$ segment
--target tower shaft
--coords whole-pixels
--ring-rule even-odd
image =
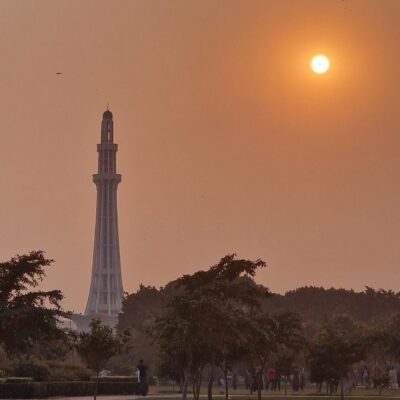
[[[120,262],[120,255],[118,229],[117,198],[117,188],[122,176],[116,173],[116,154],[119,147],[113,141],[113,124],[112,113],[107,110],[103,115],[103,119],[101,127],[101,143],[97,145],[98,157],[98,173],[93,176],[93,180],[96,185],[97,193],[96,219],[91,284],[85,315],[99,315],[116,316],[121,310],[123,291]]]

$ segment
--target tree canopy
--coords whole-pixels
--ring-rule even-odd
[[[316,382],[329,381],[336,381],[341,383],[341,395],[343,399],[343,380],[350,372],[353,365],[357,362],[362,361],[366,354],[366,338],[363,327],[346,316],[342,316],[338,315],[331,319],[324,321],[316,335],[310,342],[308,361],[310,369],[312,381]]]
[[[90,331],[78,333],[75,346],[79,354],[85,361],[88,367],[95,371],[96,375],[96,383],[94,395],[95,400],[97,395],[98,379],[100,370],[105,367],[109,359],[120,352],[127,340],[127,334],[114,334],[113,330],[110,326],[105,325],[99,320],[92,320],[90,324]]]
[[[62,309],[61,303],[63,296],[60,290],[45,291],[36,289],[45,276],[45,269],[52,266],[53,260],[45,258],[43,251],[33,251],[28,254],[15,256],[11,260],[0,263],[0,343],[9,353],[28,352],[35,343],[47,341],[51,339],[63,337],[64,333],[58,326],[58,319],[69,315]]]

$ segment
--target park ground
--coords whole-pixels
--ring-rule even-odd
[[[263,393],[263,399],[273,400],[298,399],[326,400],[330,398],[336,399],[340,398],[340,394],[330,396],[325,394],[318,394],[313,391],[314,388],[310,387],[301,392],[293,392],[289,390],[286,396],[283,391],[274,393],[270,391]],[[385,400],[394,399],[400,399],[400,389],[396,390],[383,390],[380,396],[376,389],[355,388],[350,395],[346,395],[345,398],[350,398],[372,400],[376,400],[384,398]],[[149,393],[145,398],[153,400],[181,400],[181,396],[179,392],[173,391],[171,387],[150,387]],[[257,400],[257,393],[250,395],[248,391],[243,389],[238,389],[229,394],[229,398],[233,400]],[[111,395],[109,396],[98,396],[97,400],[130,400],[143,399],[143,396],[129,395]],[[217,387],[212,397],[220,400],[225,399],[224,391]],[[89,400],[93,398],[91,395],[87,397],[72,397],[56,398],[59,400]],[[203,388],[203,394],[199,395],[203,399],[207,399],[206,388]],[[188,392],[188,400],[192,400],[192,394]]]

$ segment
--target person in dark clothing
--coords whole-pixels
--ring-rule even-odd
[[[281,389],[281,375],[280,371],[277,370],[276,372],[274,388],[274,391],[278,390],[279,392]]]
[[[234,372],[232,378],[232,388],[233,390],[237,390],[237,376],[236,372]]]
[[[144,359],[141,359],[138,364],[137,367],[138,390],[138,394],[141,395],[146,396],[147,392],[148,392],[147,373],[147,367],[144,363]]]

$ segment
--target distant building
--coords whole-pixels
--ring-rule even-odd
[[[92,318],[98,318],[112,326],[116,325],[118,313],[121,312],[123,291],[120,261],[117,204],[117,187],[121,180],[121,175],[116,173],[116,156],[118,145],[114,143],[113,132],[113,114],[108,109],[103,114],[103,119],[101,125],[101,143],[97,145],[98,159],[98,173],[93,176],[93,180],[96,185],[97,191],[96,219],[91,284],[88,299],[84,315],[74,314],[72,318],[80,330],[86,330]]]

